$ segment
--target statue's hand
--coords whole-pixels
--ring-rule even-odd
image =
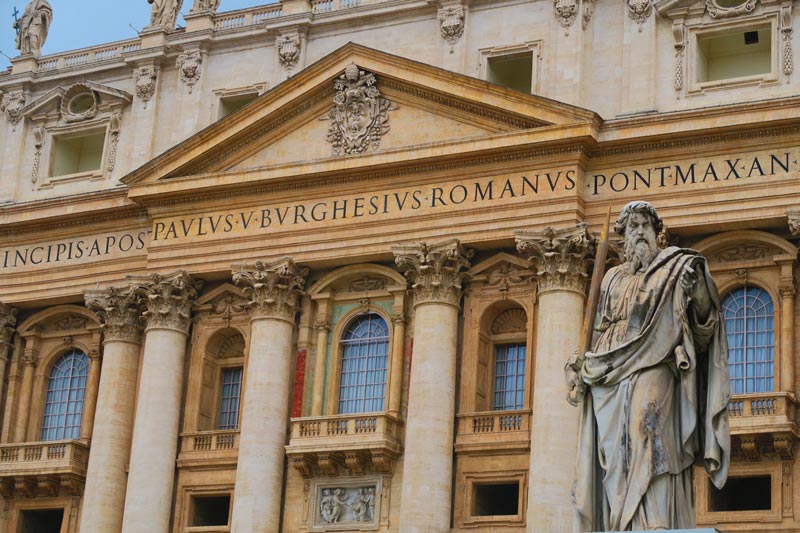
[[[684,291],[693,301],[697,312],[701,319],[705,319],[708,315],[710,305],[709,292],[706,283],[704,273],[696,270],[686,265],[681,273],[680,282],[681,286]]]
[[[567,385],[567,401],[570,405],[575,406],[582,402],[586,391],[586,387],[580,375],[580,370],[582,363],[582,359],[576,351],[568,360],[565,370],[565,374]]]

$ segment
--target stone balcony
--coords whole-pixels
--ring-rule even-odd
[[[293,466],[305,477],[311,477],[315,468],[328,475],[336,475],[342,467],[354,473],[363,473],[371,467],[380,472],[391,472],[393,461],[401,454],[403,437],[403,424],[401,420],[384,413],[371,413],[367,414],[296,418],[291,420],[291,433],[290,442],[286,449],[287,454]]]
[[[790,459],[793,454],[793,445],[800,435],[797,420],[796,400],[793,394],[785,392],[762,393],[733,396],[728,406],[731,434],[735,451],[740,451],[743,457],[749,460],[758,460],[764,451],[773,451],[783,459]]]
[[[211,430],[207,431],[181,433],[180,438],[180,450],[177,461],[178,468],[198,468],[231,466],[235,467],[238,458],[239,436],[239,430]]]
[[[81,441],[70,440],[8,444],[0,445],[0,494],[7,499],[18,497],[28,498],[36,496],[57,496],[61,490],[71,495],[79,495],[85,482],[89,453],[89,446]]]
[[[505,410],[457,415],[457,421],[455,447],[456,452],[461,453],[492,451],[526,450],[530,448],[530,432],[531,410]]]

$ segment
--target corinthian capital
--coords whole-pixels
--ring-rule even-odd
[[[800,208],[796,208],[787,210],[787,214],[789,226],[792,235],[800,236]]]
[[[0,356],[3,356],[5,350],[10,344],[14,333],[17,320],[18,309],[0,303]]]
[[[527,257],[537,277],[539,292],[551,290],[571,290],[584,293],[586,284],[588,267],[595,249],[594,239],[588,234],[585,222],[574,226],[555,229],[550,227],[540,230],[519,230],[515,232],[518,253]]]
[[[182,269],[168,275],[154,274],[147,276],[132,276],[128,277],[132,291],[143,296],[146,309],[142,315],[146,321],[147,328],[157,328],[174,329],[187,334],[190,324],[191,306],[199,291],[202,286],[202,281],[193,279]]]
[[[432,302],[443,303],[459,306],[462,292],[462,282],[466,274],[465,270],[470,267],[470,260],[474,253],[472,250],[465,250],[456,238],[445,242],[429,245],[423,242],[419,244],[394,246],[392,250],[395,256],[396,265],[411,283],[415,298],[415,305]]]
[[[294,322],[294,317],[298,304],[299,297],[303,292],[306,277],[310,269],[298,267],[291,258],[284,258],[276,262],[268,264],[258,261],[252,265],[242,265],[238,270],[234,269],[232,275],[234,283],[241,286],[250,299],[248,305],[254,318],[274,318]]]
[[[92,289],[84,292],[85,303],[87,308],[96,312],[101,321],[106,341],[124,341],[140,343],[144,322],[142,315],[144,308],[145,298],[143,294],[132,287],[127,287],[111,287],[104,289]]]

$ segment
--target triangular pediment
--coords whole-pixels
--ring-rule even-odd
[[[69,115],[69,111],[64,109],[70,99],[85,93],[91,94],[95,101],[95,105],[102,107],[113,107],[128,104],[132,101],[132,96],[127,92],[94,82],[84,81],[68,86],[55,87],[28,104],[20,112],[21,116],[31,117],[45,113],[59,111],[65,115]]]
[[[400,161],[411,151],[427,150],[440,153],[451,146],[533,131],[552,132],[552,139],[563,139],[556,130],[567,126],[599,124],[599,117],[591,111],[533,95],[528,95],[479,80],[350,43],[308,67],[239,110],[215,123],[126,176],[123,180],[132,190],[165,181],[180,182],[200,175],[247,174],[246,180],[255,180],[276,169],[293,167],[292,172],[314,173],[315,168],[361,168]]]

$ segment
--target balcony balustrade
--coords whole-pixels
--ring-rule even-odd
[[[180,451],[177,462],[179,468],[186,468],[212,466],[235,466],[238,457],[239,437],[239,430],[213,430],[199,432],[183,433],[180,437]]]
[[[62,488],[69,495],[79,495],[85,481],[89,452],[88,444],[78,441],[70,440],[8,444],[0,445],[0,493],[4,498],[44,496],[56,496]]]
[[[530,428],[531,410],[505,410],[458,415],[455,448],[457,452],[500,450],[527,449],[530,447]]]
[[[800,435],[797,423],[796,401],[793,394],[785,392],[769,392],[734,396],[729,403],[728,408],[730,427],[734,443],[739,445],[745,458],[752,460],[758,460],[764,447],[774,447],[775,452],[785,459],[791,458],[793,454],[793,445]]]
[[[287,454],[295,467],[305,476],[310,476],[315,467],[328,474],[335,475],[341,466],[358,473],[365,471],[371,464],[376,470],[383,472],[391,471],[393,460],[398,457],[402,449],[402,422],[398,419],[383,413],[299,418],[292,419],[290,443],[286,448]]]

